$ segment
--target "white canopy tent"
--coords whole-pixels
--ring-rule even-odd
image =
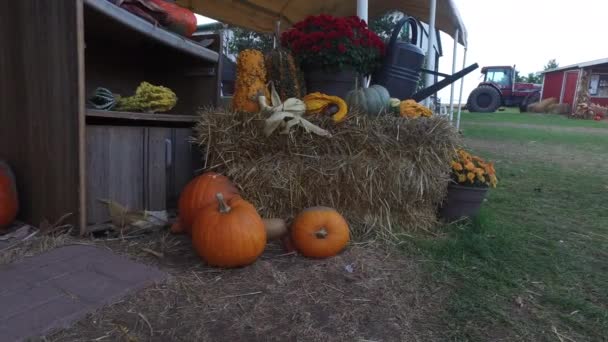
[[[282,30],[287,29],[295,23],[309,16],[324,13],[340,16],[357,15],[366,21],[370,18],[375,18],[393,10],[401,11],[429,24],[429,32],[434,32],[437,28],[454,38],[453,73],[456,69],[457,46],[460,42],[464,47],[463,68],[465,67],[467,47],[467,31],[453,0],[176,0],[178,4],[194,11],[228,24],[239,26],[260,32],[274,32],[276,28],[276,22],[280,21]],[[460,120],[463,80],[461,80],[458,112],[456,122],[458,128]],[[454,83],[451,88],[449,117],[453,120],[454,108],[453,104]],[[427,87],[435,81],[433,75],[427,75],[426,82]],[[434,59],[428,59],[427,69],[434,70]],[[429,47],[428,52],[432,50],[434,35],[429,35]]]

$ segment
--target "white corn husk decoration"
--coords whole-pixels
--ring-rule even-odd
[[[291,127],[298,125],[302,126],[308,134],[311,132],[321,136],[332,136],[329,132],[315,125],[302,117],[306,110],[306,105],[302,100],[295,98],[290,98],[282,102],[275,88],[273,83],[271,83],[271,106],[268,106],[265,95],[260,95],[258,98],[262,112],[268,113],[272,115],[266,121],[264,132],[266,136],[270,136],[277,128],[282,128],[279,134],[289,134]],[[285,118],[291,119],[285,122]]]

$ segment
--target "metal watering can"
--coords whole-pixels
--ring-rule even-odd
[[[403,100],[406,99],[412,99],[418,102],[432,95],[478,68],[478,64],[475,63],[452,75],[444,74],[431,70],[427,70],[422,68],[424,62],[425,54],[422,49],[417,46],[418,32],[418,21],[412,17],[406,16],[398,21],[392,33],[388,44],[385,58],[381,69],[373,75],[372,82],[383,86],[388,90],[390,96]],[[421,71],[443,77],[444,79],[426,88],[416,92],[418,81],[419,83]],[[411,27],[412,39],[412,43],[397,40],[401,29],[407,22]]]
[[[391,96],[401,99],[409,99],[415,91],[420,77],[420,70],[424,63],[425,53],[417,46],[418,32],[418,21],[412,17],[405,16],[398,21],[392,32],[388,45],[382,68],[373,76],[373,82],[384,86],[389,92]],[[401,30],[406,23],[410,25],[412,36],[412,43],[397,40]]]

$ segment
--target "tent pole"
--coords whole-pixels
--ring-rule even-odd
[[[457,52],[459,33],[459,29],[456,29],[454,37],[453,55],[452,68],[452,74],[456,73]],[[450,86],[450,103],[449,116],[450,122],[453,122],[454,107],[453,103],[454,99],[454,84],[453,82]]]
[[[357,0],[357,16],[363,20],[367,23],[368,23],[368,0]],[[369,76],[365,76],[363,80],[362,88],[367,88],[369,84],[371,78]]]
[[[364,20],[367,24],[368,20],[368,0],[357,0],[357,16]]]
[[[458,109],[456,128],[459,129],[460,125],[461,112],[462,102],[463,87],[464,81],[464,76],[461,80],[460,85],[460,91]],[[466,64],[466,60],[468,48],[466,44],[464,48],[463,64],[463,68],[465,68]]]
[[[429,19],[428,26],[429,24],[428,33],[428,47],[426,55],[427,64],[426,69],[435,71],[435,57],[433,51],[435,37],[436,5],[438,0],[430,0],[430,8]],[[427,87],[431,86],[434,82],[435,75],[427,73],[426,78],[425,86]],[[426,99],[428,105],[430,102],[430,97]]]

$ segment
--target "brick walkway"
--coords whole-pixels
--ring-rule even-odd
[[[116,301],[132,291],[165,279],[167,275],[159,270],[143,264],[137,263],[125,257],[117,255],[106,249],[92,246],[72,245],[55,249],[8,265],[0,266],[0,341],[20,341],[30,337],[40,336],[55,328],[67,327],[88,313]]]

